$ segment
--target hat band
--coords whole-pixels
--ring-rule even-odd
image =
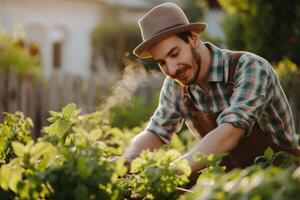
[[[186,24],[181,23],[180,24],[176,24],[172,26],[165,28],[159,31],[152,35],[156,35],[164,31],[178,26],[184,25]]]

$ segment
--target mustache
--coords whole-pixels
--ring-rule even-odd
[[[169,76],[173,79],[175,79],[179,78],[180,75],[189,68],[192,66],[187,64],[185,65],[183,65],[183,67],[179,69],[176,70],[174,74],[174,75]]]

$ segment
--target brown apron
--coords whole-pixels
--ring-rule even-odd
[[[231,151],[230,151],[228,156],[223,159],[223,165],[225,165],[227,170],[228,171],[234,168],[244,168],[253,164],[256,157],[263,154],[266,148],[271,147],[275,152],[280,151],[285,151],[300,157],[300,149],[292,149],[278,145],[273,142],[262,132],[257,123],[256,122],[251,132],[248,136],[242,137],[242,138],[237,146]],[[217,127],[216,121],[218,116],[219,116],[220,112],[216,113],[207,113],[199,110],[194,106],[193,102],[193,98],[189,91],[187,87],[182,87],[183,93],[183,98],[185,106],[187,106],[189,114],[191,118],[191,122],[198,133],[202,138],[209,132]],[[229,72],[228,76],[228,80],[226,84],[226,89],[230,97],[233,93],[233,82],[236,65],[242,53],[238,52],[232,56],[230,64]]]

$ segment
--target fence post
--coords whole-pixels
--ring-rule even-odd
[[[84,102],[83,90],[83,86],[84,82],[80,76],[74,76],[72,79],[72,86],[73,84],[72,92],[74,96],[73,95],[73,100],[78,106],[78,107],[82,109],[83,113],[87,112],[86,111],[86,104]]]
[[[5,73],[1,72],[0,75],[0,122],[2,122],[3,118],[3,112],[5,111],[5,107],[6,91],[6,85],[5,81],[6,77],[5,78]]]
[[[11,113],[15,113],[18,109],[19,111],[19,90],[18,77],[16,73],[9,72],[8,74],[7,89],[7,112]]]
[[[20,81],[20,110],[25,113],[25,115],[31,118],[34,123],[34,125],[36,125],[37,117],[36,113],[37,109],[37,102],[39,101],[36,96],[36,93],[34,89],[34,85],[32,79],[32,77],[28,76],[23,76]],[[38,132],[37,131],[36,126],[34,126],[34,133]]]
[[[49,110],[58,111],[61,107],[61,74],[58,72],[60,71],[54,71],[51,75],[49,81]]]
[[[92,73],[94,74],[91,74],[88,80],[88,87],[86,97],[87,95],[86,103],[87,101],[87,112],[89,113],[94,111],[96,102],[97,90],[98,83],[99,79],[99,75],[96,73]]]
[[[65,76],[64,74],[63,85],[63,94],[62,92],[63,106],[64,106],[72,102],[76,103],[78,107],[82,109],[83,111],[87,110],[85,108],[86,106],[84,101],[83,88],[83,82],[84,82],[80,76],[72,76],[68,74],[66,74]]]
[[[69,103],[72,101],[73,101],[73,96],[74,94],[72,92],[72,79],[71,75],[67,74],[66,73],[63,77],[62,82],[63,80],[62,86],[63,84],[62,100],[62,102],[63,106],[67,105]]]
[[[38,116],[40,116],[39,121],[40,121],[40,125],[41,127],[46,125],[47,123],[48,113],[50,109],[49,101],[50,97],[50,90],[49,81],[43,80],[39,80],[37,86],[38,95],[38,99],[40,99],[39,106]]]

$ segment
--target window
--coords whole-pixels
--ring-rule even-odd
[[[53,66],[55,69],[59,69],[61,68],[62,60],[62,43],[60,42],[54,42],[53,45]]]

